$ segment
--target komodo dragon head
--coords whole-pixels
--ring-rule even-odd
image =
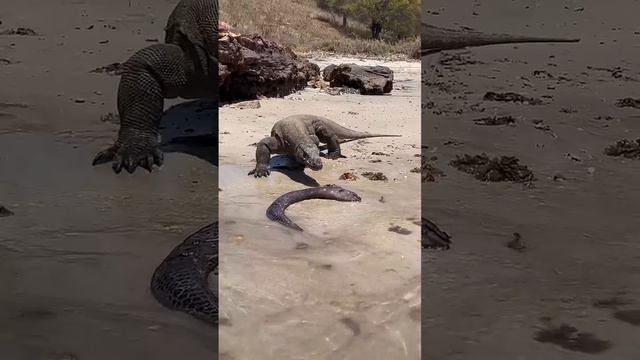
[[[294,155],[297,161],[304,164],[304,165],[312,170],[317,171],[322,169],[323,165],[320,156],[320,151],[317,145],[313,143],[303,143],[296,146]]]

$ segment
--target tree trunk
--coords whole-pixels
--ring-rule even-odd
[[[342,25],[345,29],[347,26],[347,17],[346,13],[343,13],[342,18]]]
[[[376,40],[380,40],[380,37],[382,29],[382,24],[379,22],[375,20],[372,20],[371,26],[371,30],[372,38]]]

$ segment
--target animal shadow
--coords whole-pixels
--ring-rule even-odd
[[[309,187],[319,187],[320,185],[316,180],[308,175],[304,171],[305,167],[301,164],[291,155],[276,155],[271,158],[269,166],[270,170],[272,171],[281,173],[290,178],[291,180]]]
[[[161,138],[161,150],[166,153],[182,153],[199,158],[209,163],[214,166],[218,166],[218,119],[218,107],[217,102],[202,99],[185,102],[175,105],[166,110],[163,116],[160,124]]]

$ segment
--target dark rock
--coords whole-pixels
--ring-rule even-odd
[[[451,245],[451,236],[445,232],[439,229],[438,226],[426,218],[422,217],[421,220],[421,237],[422,249],[439,249],[448,250]]]
[[[345,180],[354,181],[358,179],[358,177],[354,174],[350,172],[345,172],[338,178],[341,180]]]
[[[124,70],[123,64],[119,63],[120,62],[116,62],[111,64],[94,69],[89,72],[92,73],[105,73],[109,75],[116,76],[118,76],[122,74]]]
[[[14,215],[14,213],[10,210],[3,206],[0,206],[0,217],[6,217]]]
[[[34,36],[39,35],[33,29],[20,27],[18,28],[5,30],[0,32],[0,35],[11,35],[30,36]]]
[[[329,64],[331,65],[326,66],[322,72],[322,77],[325,81],[329,81],[330,75],[337,67],[337,65],[333,64]]]
[[[362,66],[354,64],[343,64],[339,65],[329,65],[323,72],[323,76],[324,80],[329,82],[331,87],[349,87],[359,90],[361,95],[380,95],[391,92],[393,88],[393,71],[387,67],[381,66]]]
[[[503,125],[508,125],[515,124],[516,120],[511,116],[505,116],[497,117],[499,116],[495,116],[493,117],[486,117],[473,120],[476,125],[496,126]]]
[[[512,102],[527,103],[531,105],[540,105],[544,104],[542,100],[512,92],[502,93],[491,92],[487,92],[483,98],[486,101]]]
[[[513,239],[506,244],[507,247],[514,250],[521,252],[527,249],[526,244],[524,240],[520,234],[516,232],[514,233],[513,234]]]
[[[618,107],[629,107],[636,108],[640,109],[640,99],[636,99],[629,97],[625,97],[627,98],[618,99],[616,103],[617,108]]]
[[[318,66],[305,59],[300,58],[288,48],[271,41],[265,39],[259,35],[239,35],[227,32],[221,32],[219,36],[218,48],[219,60],[219,95],[222,102],[246,100],[252,100],[262,97],[283,97],[305,88],[308,82],[320,76],[320,70]]]
[[[442,177],[446,176],[444,172],[440,169],[430,164],[426,161],[425,157],[422,157],[421,164],[421,168],[412,169],[411,172],[421,172],[421,178],[422,182],[436,182],[436,176]]]
[[[401,235],[408,235],[412,233],[411,231],[405,228],[398,225],[395,225],[388,228],[388,231],[400,234]]]
[[[381,172],[365,172],[361,174],[363,175],[362,176],[372,181],[386,181],[389,179]]]
[[[620,156],[631,159],[640,159],[640,139],[634,140],[623,139],[618,141],[614,144],[609,146],[605,149],[604,153],[609,156],[618,157]]]

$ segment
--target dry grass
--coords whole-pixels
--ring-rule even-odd
[[[369,39],[370,34],[367,27],[351,20],[346,29],[341,27],[341,20],[317,8],[313,0],[219,0],[221,20],[230,24],[234,32],[243,33],[258,33],[267,38],[287,46],[298,52],[307,53],[322,52],[369,57],[418,58],[420,43],[418,38],[407,40],[399,40],[387,39],[379,41]]]

